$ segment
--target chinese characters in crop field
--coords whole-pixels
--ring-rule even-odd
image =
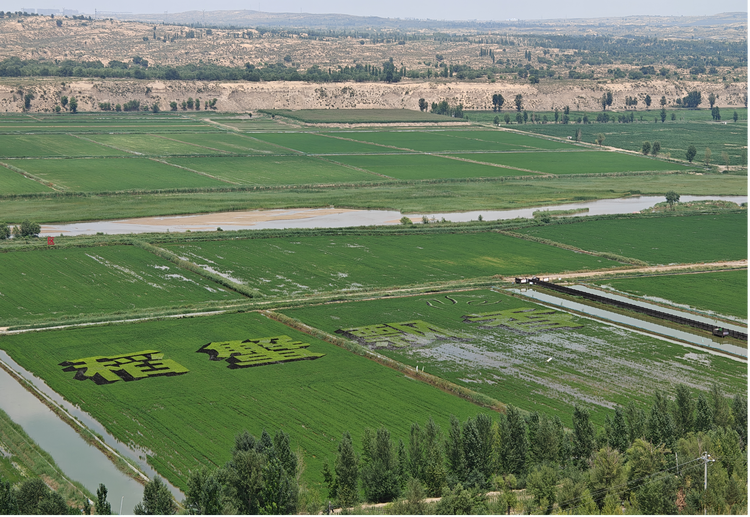
[[[228,368],[233,369],[244,368],[286,362],[318,359],[326,354],[314,353],[308,350],[309,344],[294,340],[286,335],[249,339],[244,341],[223,341],[208,343],[197,351],[209,354],[211,360],[217,361],[225,360],[229,363]]]
[[[112,356],[97,356],[62,362],[60,365],[65,367],[63,371],[68,372],[76,371],[75,379],[80,380],[92,379],[97,385],[110,384],[121,380],[128,381],[142,380],[150,377],[179,375],[189,372],[186,368],[171,359],[165,359],[163,354],[153,350],[146,350],[137,352]]]
[[[335,332],[343,335],[373,349],[386,348],[398,349],[420,347],[429,345],[441,340],[465,340],[469,338],[458,332],[444,329],[420,320],[372,325],[346,329],[340,329]]]
[[[503,327],[525,333],[533,333],[563,328],[569,328],[582,327],[583,325],[573,322],[570,314],[549,309],[537,308],[516,308],[501,311],[464,315],[463,320],[468,323],[481,323],[480,328]]]

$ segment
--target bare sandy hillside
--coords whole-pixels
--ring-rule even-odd
[[[181,103],[190,97],[204,101],[216,98],[218,111],[243,112],[265,108],[298,109],[402,108],[418,110],[418,99],[423,98],[431,103],[447,100],[452,104],[463,104],[465,109],[492,109],[492,94],[499,93],[506,97],[505,111],[514,109],[512,102],[516,95],[522,95],[524,109],[531,111],[547,111],[568,106],[574,110],[599,111],[602,93],[610,90],[614,95],[613,109],[625,109],[625,98],[629,96],[640,98],[638,113],[644,111],[644,98],[648,94],[653,100],[651,113],[655,115],[660,97],[665,95],[669,103],[696,88],[706,97],[711,93],[718,95],[718,107],[742,107],[748,91],[743,83],[711,84],[681,81],[657,81],[604,84],[561,81],[535,85],[515,83],[473,83],[448,80],[432,81],[404,80],[397,84],[375,83],[351,83],[319,84],[300,82],[235,82],[127,80],[63,81],[59,78],[40,78],[36,79],[7,79],[0,83],[0,112],[22,112],[24,94],[33,93],[30,112],[51,112],[63,96],[76,97],[80,111],[97,111],[99,103],[123,104],[133,99],[149,105],[158,102],[161,110],[168,110],[170,102]]]

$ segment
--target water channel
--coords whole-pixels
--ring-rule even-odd
[[[225,230],[258,229],[331,228],[400,224],[400,220],[405,214],[395,211],[379,210],[356,210],[329,208],[315,209],[301,208],[266,210],[225,212],[218,213],[96,221],[42,226],[41,235],[81,235],[101,233],[112,234],[163,232],[212,231],[220,227]],[[540,207],[506,210],[488,210],[465,212],[406,214],[413,222],[421,222],[423,216],[439,221],[443,219],[454,222],[465,222],[478,219],[480,215],[485,221],[533,217],[533,212],[540,210],[556,210],[589,209],[573,216],[633,213],[649,208],[664,200],[664,196],[639,196],[624,198],[599,200]],[[740,204],[747,202],[748,196],[681,196],[680,202],[711,200],[724,200]]]
[[[662,306],[636,300],[620,295],[614,294],[610,291],[604,291],[580,285],[574,285],[569,287],[578,291],[595,294],[626,303],[674,315],[680,317],[686,318],[743,333],[747,333],[748,327],[721,321],[715,318],[694,313],[667,308]]]
[[[556,296],[529,289],[510,288],[508,291],[552,305],[589,315],[608,321],[644,330],[659,337],[673,338],[684,343],[679,344],[691,343],[707,349],[719,352],[726,352],[740,356],[746,360],[748,355],[748,350],[728,343],[716,341],[710,337],[705,337],[642,320],[569,300],[560,298]]]
[[[142,500],[143,486],[131,477],[120,471],[102,451],[86,442],[77,432],[5,370],[0,367],[0,407],[15,422],[43,449],[50,454],[62,471],[70,478],[81,483],[94,494],[100,483],[104,483],[108,490],[108,499],[114,512],[118,512],[122,501],[123,514],[132,514],[133,507]],[[39,378],[21,367],[5,351],[0,351],[0,361],[24,379],[32,383],[37,390],[102,438],[107,445],[138,466],[141,471],[153,478],[157,473],[146,461],[145,451],[137,451],[116,440],[100,423],[79,408],[66,401]],[[177,500],[182,500],[184,496],[181,491],[164,480]]]

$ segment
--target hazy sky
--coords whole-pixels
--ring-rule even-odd
[[[95,8],[101,11],[144,13],[180,12],[191,10],[220,10],[246,9],[273,12],[340,13],[345,14],[405,18],[420,18],[462,20],[489,20],[596,17],[639,15],[707,15],[733,11],[747,12],[747,0],[629,0],[622,2],[595,0],[583,0],[576,2],[567,2],[563,0],[546,0],[503,2],[487,0],[381,0],[366,2],[345,0],[131,0],[13,0],[5,2],[5,9],[19,10],[23,7],[38,8],[74,9],[87,13],[93,13]]]

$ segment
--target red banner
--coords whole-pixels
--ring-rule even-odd
[[[50,245],[54,245],[54,238],[55,237],[49,236],[47,238],[47,244]]]

